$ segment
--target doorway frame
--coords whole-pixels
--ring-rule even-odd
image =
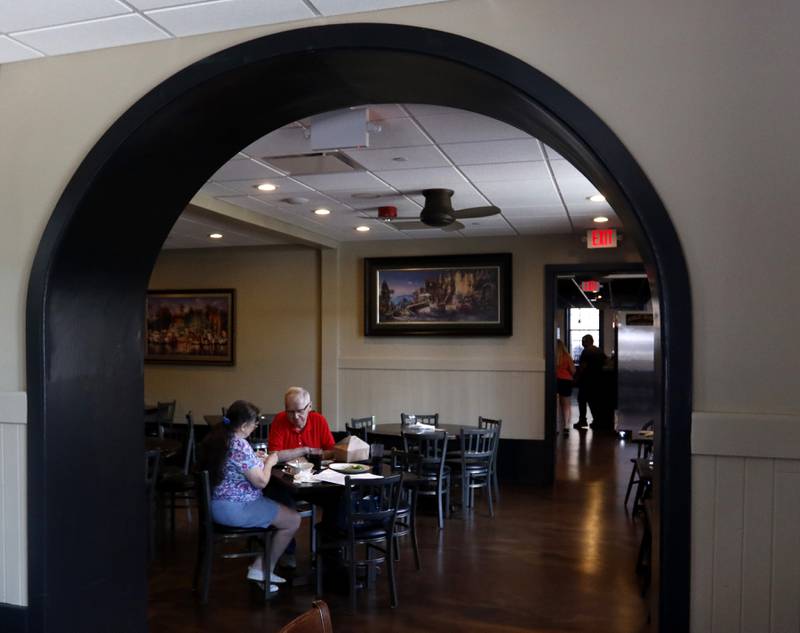
[[[31,270],[27,301],[28,467],[28,630],[32,633],[106,630],[112,620],[120,630],[146,631],[145,539],[135,520],[144,515],[144,498],[137,499],[143,444],[139,411],[143,393],[141,301],[161,245],[175,220],[203,182],[237,150],[271,130],[304,116],[345,106],[381,102],[430,103],[476,111],[521,128],[551,146],[585,173],[625,222],[627,235],[639,244],[649,277],[655,280],[654,311],[662,326],[657,357],[664,402],[655,457],[666,467],[656,474],[660,520],[654,531],[654,548],[662,564],[652,571],[657,592],[653,623],[663,631],[689,629],[690,452],[691,400],[691,301],[688,271],[677,234],[655,189],[618,137],[580,100],[530,65],[490,46],[453,34],[410,26],[356,23],[303,28],[262,37],[210,55],[165,80],[123,114],[88,153],[63,192],[46,227]],[[119,185],[132,180],[147,183],[162,195],[155,202],[138,190],[119,198]],[[279,99],[258,78],[273,75],[289,96]],[[110,241],[107,236],[111,227],[128,238],[125,246]],[[238,100],[235,89],[249,88],[253,103]],[[79,506],[83,512],[81,521],[70,520]],[[178,147],[186,154],[182,163],[175,162]],[[231,117],[233,104],[241,108],[240,117]],[[202,147],[196,135],[208,131]],[[112,200],[118,215],[108,218]]]

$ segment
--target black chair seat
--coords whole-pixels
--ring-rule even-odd
[[[216,534],[239,535],[246,535],[251,533],[255,536],[262,536],[265,528],[261,527],[237,527],[225,525],[214,522],[212,522],[213,529]]]
[[[177,471],[164,473],[160,478],[157,486],[160,491],[169,492],[182,492],[195,489],[195,481],[193,475],[188,475],[179,470]]]

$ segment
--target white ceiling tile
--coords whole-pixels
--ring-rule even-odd
[[[311,147],[310,138],[306,138],[304,129],[300,127],[284,127],[270,133],[246,147],[243,151],[247,155],[255,158],[285,156],[289,156],[309,153],[313,151]]]
[[[359,191],[375,189],[390,191],[390,189],[384,185],[369,172],[349,172],[351,173],[321,174],[298,176],[295,179],[310,187],[324,192],[333,191]]]
[[[502,208],[507,207],[554,206],[559,204],[559,200],[552,184],[549,180],[537,179],[536,180],[516,181],[512,183],[494,182],[481,183],[480,188],[484,195],[494,204]]]
[[[19,31],[37,29],[67,23],[84,21],[116,15],[131,13],[130,8],[115,0],[64,0],[60,1],[46,0],[4,0],[0,7],[0,31],[8,33]]]
[[[531,138],[528,134],[512,126],[479,114],[460,110],[452,109],[449,113],[441,115],[415,117],[424,130],[438,143],[471,142],[512,139],[521,139]]]
[[[414,117],[418,119],[424,117],[449,115],[455,112],[463,112],[463,110],[442,106],[426,104],[404,104],[405,109]]]
[[[559,160],[561,161],[566,160],[564,157],[559,154],[553,149],[547,145],[543,145],[548,158],[552,161]]]
[[[145,14],[178,37],[269,24],[314,17],[312,11],[300,0],[234,0],[218,0],[213,2],[187,5],[149,11]]]
[[[125,0],[135,8],[141,11],[146,11],[155,9],[171,7],[207,1],[210,0]]]
[[[462,232],[465,237],[489,237],[512,236],[517,235],[517,232],[511,227],[507,225],[501,227],[493,227],[485,228],[478,226],[474,227],[470,226],[466,227]]]
[[[389,170],[376,171],[376,175],[401,191],[417,191],[427,188],[452,188],[456,185],[463,185],[467,182],[453,167],[440,167],[442,168]]]
[[[377,171],[401,169],[413,169],[443,167],[447,167],[451,165],[433,145],[417,147],[410,147],[391,149],[346,150],[345,153],[367,169],[371,171]]]
[[[548,179],[549,177],[544,161],[528,161],[526,162],[498,163],[492,164],[466,165],[460,168],[468,178],[475,183],[490,182],[507,182],[536,179]]]
[[[360,107],[369,107],[369,121],[381,121],[400,118],[407,118],[409,115],[401,104],[364,104]]]
[[[218,199],[225,202],[261,213],[263,213],[271,207],[267,204],[250,196],[227,196],[223,197],[221,195]]]
[[[293,194],[303,195],[307,193],[315,193],[307,187],[291,178],[283,177],[271,177],[264,179],[255,179],[236,181],[225,181],[224,186],[240,194],[253,196],[267,200],[272,199],[278,199],[284,197],[288,194],[295,195]],[[262,192],[255,187],[265,182],[277,185],[278,189],[272,192]]]
[[[234,191],[220,184],[210,182],[206,182],[200,190],[200,192],[205,193],[214,197],[229,195],[227,196],[234,195]]]
[[[329,16],[350,13],[373,11],[383,9],[441,2],[442,0],[312,0],[313,5],[324,15]]]
[[[382,120],[377,123],[381,128],[381,132],[369,132],[369,149],[377,149],[407,147],[431,145],[431,141],[428,138],[410,118],[395,118],[394,119]]]
[[[219,182],[238,180],[269,179],[282,176],[281,173],[251,159],[247,158],[243,159],[237,158],[226,163],[216,172],[212,176],[210,180]]]
[[[49,55],[55,55],[164,39],[170,37],[138,14],[129,14],[117,17],[105,18],[97,20],[16,33],[16,39]]]
[[[42,53],[35,51],[20,43],[6,36],[0,36],[0,64],[5,63],[9,63],[43,56]]]
[[[529,138],[494,141],[442,144],[442,150],[458,165],[480,165],[494,163],[503,163],[539,161],[543,159],[537,140]]]
[[[333,192],[333,196],[355,209],[360,210],[368,209],[373,210],[380,206],[396,206],[400,215],[417,213],[421,210],[421,206],[405,196],[397,196],[381,195],[378,197],[370,199],[364,199],[354,198],[347,192],[340,196],[338,192]]]
[[[566,219],[566,212],[561,204],[556,205],[530,206],[518,207],[504,206],[501,211],[505,217],[512,221],[519,219],[524,220],[530,220],[538,218],[549,219]]]

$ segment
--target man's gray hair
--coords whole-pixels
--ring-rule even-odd
[[[306,402],[306,406],[311,401],[311,397],[308,391],[301,387],[293,386],[286,390],[285,396],[285,400],[288,400],[290,398],[302,398],[302,402]]]

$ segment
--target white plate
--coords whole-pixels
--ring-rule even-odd
[[[367,465],[350,463],[332,463],[328,466],[332,470],[346,474],[360,474],[369,472],[371,468]]]

